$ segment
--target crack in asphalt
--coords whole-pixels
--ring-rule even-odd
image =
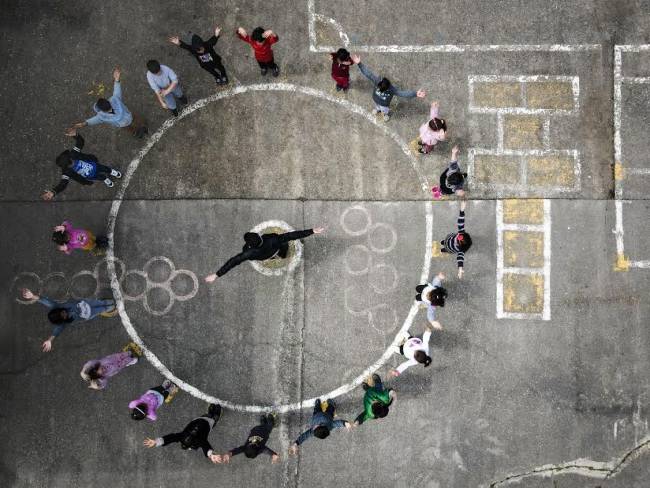
[[[519,482],[526,478],[533,477],[547,477],[555,475],[568,474],[572,474],[605,480],[614,477],[627,467],[634,460],[650,451],[650,436],[646,436],[637,445],[620,457],[608,462],[593,461],[588,459],[579,459],[563,463],[552,465],[550,464],[536,467],[525,472],[510,474],[500,480],[490,483],[489,488],[495,488],[502,485]]]

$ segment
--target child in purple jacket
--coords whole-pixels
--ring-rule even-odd
[[[59,250],[69,255],[76,249],[80,249],[86,251],[95,251],[97,248],[102,249],[108,245],[108,239],[104,236],[95,236],[90,230],[73,228],[71,222],[66,220],[61,225],[53,227],[52,241],[57,244]]]
[[[143,420],[145,417],[154,422],[157,418],[157,409],[161,406],[163,402],[169,403],[180,389],[176,385],[169,380],[164,380],[162,385],[151,388],[137,399],[130,402],[128,406],[131,410],[131,418],[134,420]]]

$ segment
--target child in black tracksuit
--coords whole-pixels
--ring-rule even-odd
[[[144,442],[145,446],[151,448],[165,446],[174,443],[179,442],[182,449],[188,449],[192,450],[201,448],[206,456],[214,463],[221,463],[221,455],[214,453],[211,445],[208,440],[208,435],[219,420],[222,412],[222,406],[215,404],[210,404],[207,413],[203,416],[196,418],[186,425],[182,432],[169,434],[155,439],[146,438]]]
[[[216,27],[213,35],[205,42],[200,36],[193,34],[191,40],[191,45],[185,43],[176,36],[169,38],[170,42],[190,52],[197,60],[202,68],[214,76],[215,80],[218,85],[224,85],[228,83],[228,79],[225,68],[222,64],[220,56],[213,50],[219,38],[221,29]]]
[[[262,235],[252,232],[245,233],[244,238],[245,244],[243,247],[242,252],[229,259],[217,272],[207,276],[204,281],[210,283],[222,276],[236,266],[248,260],[265,260],[278,257],[283,259],[287,257],[290,241],[304,238],[314,234],[319,234],[323,232],[324,228],[318,227],[316,228],[290,232],[282,234],[271,233]]]
[[[82,136],[73,130],[65,135],[75,138],[75,146],[70,150],[63,151],[56,159],[56,164],[61,168],[62,172],[61,178],[58,184],[53,188],[44,192],[41,196],[43,200],[51,200],[57,194],[62,192],[67,186],[70,180],[74,180],[83,185],[91,185],[95,181],[103,181],[107,187],[114,187],[113,178],[121,178],[121,172],[105,165],[99,164],[98,159],[95,155],[80,152],[85,142]]]
[[[262,415],[260,424],[252,428],[245,443],[237,448],[232,449],[222,456],[223,462],[228,463],[231,457],[243,453],[249,458],[254,458],[263,453],[268,454],[271,458],[272,463],[279,461],[279,455],[265,444],[268,440],[271,432],[275,425],[277,416],[273,413]]]

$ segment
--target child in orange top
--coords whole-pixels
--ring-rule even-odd
[[[246,43],[250,44],[254,52],[255,57],[260,67],[262,76],[266,75],[270,68],[273,76],[276,77],[279,75],[279,69],[274,60],[273,50],[271,46],[279,40],[278,36],[271,31],[260,27],[255,28],[250,36],[247,33],[241,26],[236,31],[237,36]]]

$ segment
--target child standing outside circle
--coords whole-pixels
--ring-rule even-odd
[[[459,147],[456,145],[452,148],[451,155],[451,160],[444,172],[440,175],[439,182],[439,186],[433,187],[432,190],[434,198],[438,199],[443,195],[453,195],[455,194],[460,197],[465,197],[465,186],[467,175],[467,173],[462,172],[458,160]]]
[[[273,76],[276,77],[279,75],[279,68],[275,62],[273,51],[271,46],[280,39],[272,30],[266,30],[262,27],[256,27],[249,36],[243,28],[239,27],[235,34],[243,41],[249,44],[253,49],[255,58],[260,68],[262,77],[266,75],[270,68]]]
[[[465,230],[465,214],[466,202],[461,200],[459,215],[457,221],[457,226],[458,232],[449,234],[444,240],[440,241],[441,247],[441,252],[455,254],[456,256],[458,271],[458,278],[462,279],[464,272],[464,266],[465,254],[470,248],[472,244],[472,240],[469,234]]]
[[[167,109],[171,112],[173,116],[178,116],[178,112],[176,100],[184,104],[188,102],[187,98],[183,93],[180,83],[176,74],[172,69],[165,65],[161,65],[158,61],[152,59],[147,62],[147,71],[146,76],[150,87],[154,92],[159,103],[163,109]]]
[[[190,52],[197,60],[200,66],[214,77],[217,85],[223,85],[228,83],[228,78],[220,56],[213,50],[219,38],[221,29],[215,26],[214,35],[205,42],[199,35],[193,34],[191,38],[191,44],[186,44],[177,36],[173,36],[169,38],[170,42],[175,45]]]
[[[349,88],[350,82],[350,76],[349,72],[350,66],[354,64],[349,52],[344,48],[340,48],[335,52],[329,54],[332,60],[331,75],[336,84],[336,91],[342,91],[346,92]]]
[[[372,377],[366,379],[362,385],[365,391],[364,398],[364,411],[357,416],[354,423],[355,426],[361,425],[366,420],[382,418],[386,417],[389,412],[389,407],[393,402],[396,396],[394,389],[385,389],[379,375],[373,373]]]
[[[53,228],[52,241],[57,244],[58,250],[68,255],[70,255],[74,249],[80,249],[84,251],[95,251],[97,248],[102,249],[108,245],[108,239],[104,236],[96,236],[89,230],[73,228],[71,222],[65,220],[62,224]]]
[[[375,105],[375,114],[382,113],[385,122],[389,121],[391,116],[390,105],[394,96],[406,98],[424,98],[426,95],[425,91],[421,89],[417,91],[409,90],[401,90],[392,84],[387,78],[376,75],[367,67],[361,62],[361,58],[357,54],[350,57],[356,65],[357,64],[362,74],[374,84],[374,88],[372,97]]]
[[[131,418],[134,420],[143,420],[145,417],[152,421],[156,421],[157,417],[157,409],[164,403],[170,403],[179,390],[178,386],[169,380],[164,380],[162,384],[148,390],[137,399],[132,401],[128,404],[128,408],[131,409]]]
[[[63,192],[67,186],[70,180],[74,180],[83,185],[92,185],[94,181],[103,181],[107,187],[114,187],[113,178],[122,178],[121,172],[113,168],[103,165],[98,162],[98,158],[94,155],[81,152],[85,143],[84,138],[74,129],[70,129],[66,132],[66,136],[75,138],[75,146],[70,150],[63,151],[56,159],[56,163],[61,169],[61,178],[58,184],[51,189],[45,191],[40,197],[46,201],[52,200],[56,194]]]
[[[445,276],[441,271],[433,280],[432,282],[416,286],[416,301],[423,303],[427,306],[427,318],[432,327],[436,329],[442,329],[441,325],[436,319],[436,307],[444,307],[447,291],[442,286],[442,282],[445,278]]]
[[[393,376],[398,376],[411,366],[421,364],[425,367],[429,367],[432,361],[430,354],[430,350],[429,343],[433,329],[431,325],[427,324],[426,329],[421,339],[413,336],[408,332],[408,336],[398,348],[398,352],[407,359],[407,360],[394,369],[389,372]]]
[[[96,390],[102,390],[107,387],[109,379],[114,376],[127,367],[137,363],[142,354],[141,348],[132,342],[125,346],[122,352],[117,353],[106,356],[100,359],[91,360],[85,363],[80,373],[81,377],[89,384],[88,388]]]
[[[446,120],[439,118],[439,103],[435,101],[431,103],[430,116],[430,120],[419,128],[419,134],[418,143],[419,147],[418,151],[423,154],[429,154],[435,147],[438,142],[446,140],[447,129]]]

